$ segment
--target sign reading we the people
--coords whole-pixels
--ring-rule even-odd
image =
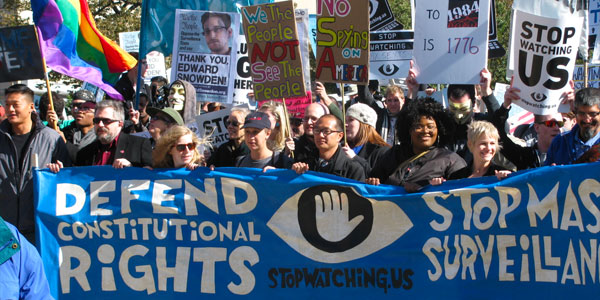
[[[369,77],[369,1],[361,0],[317,0],[317,58],[316,79],[323,82],[350,83],[368,83]]]
[[[489,0],[431,0],[418,2],[415,14],[414,47],[414,65],[418,73],[417,80],[422,83],[441,83],[474,84],[479,83],[481,70],[487,65],[488,39]]]
[[[257,101],[284,98],[304,96],[306,93],[304,81],[304,76],[297,32],[293,0],[275,3],[243,7],[241,12],[243,21],[243,25],[250,56],[250,67],[253,80],[254,96]]]
[[[177,9],[176,16],[171,76],[172,81],[183,80],[190,82],[196,90],[196,96],[198,101],[231,103],[233,97],[234,83],[236,68],[235,55],[237,51],[237,41],[239,34],[239,14],[229,13]]]
[[[535,114],[547,114],[568,108],[560,108],[563,92],[570,89],[569,82],[573,75],[577,51],[582,30],[583,18],[574,15],[566,14],[558,19],[542,17],[517,10],[514,15],[511,52],[514,60],[513,86],[520,89],[520,99],[514,103]]]

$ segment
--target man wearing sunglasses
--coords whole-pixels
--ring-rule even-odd
[[[151,166],[152,162],[152,148],[149,140],[141,137],[129,135],[121,131],[124,120],[124,113],[123,106],[118,102],[111,100],[105,100],[97,104],[95,115],[93,119],[94,127],[96,134],[96,140],[82,149],[77,154],[76,165],[80,166],[101,165],[111,165],[116,168],[121,168],[133,166],[138,167]]]
[[[522,146],[514,142],[508,135],[505,129],[505,125],[509,116],[509,111],[514,100],[520,99],[519,90],[511,87],[506,92],[504,96],[504,101],[500,108],[493,114],[492,122],[498,130],[502,147],[500,151],[505,157],[517,167],[517,170],[521,170],[540,167],[544,162],[553,139],[561,133],[561,129],[564,125],[562,114],[557,113],[546,115],[535,115],[533,127],[537,134],[537,138],[534,144],[530,146]],[[573,93],[567,93],[565,97],[572,97]]]
[[[15,225],[30,242],[35,243],[33,176],[32,167],[43,167],[50,163],[55,163],[62,161],[67,167],[71,164],[64,141],[57,132],[43,125],[35,110],[33,99],[34,92],[24,84],[17,84],[6,88],[4,105],[6,110],[7,119],[0,123],[0,196],[0,216],[6,221]]]
[[[248,147],[244,141],[244,131],[243,127],[246,116],[250,113],[247,108],[237,107],[233,107],[225,123],[227,129],[229,141],[219,146],[211,156],[208,162],[208,166],[221,167],[233,167],[240,158],[250,153]]]
[[[81,89],[74,94],[71,106],[71,113],[74,119],[69,125],[62,129],[62,133],[58,128],[57,131],[62,134],[66,142],[66,146],[72,161],[75,161],[77,152],[86,146],[92,143],[96,138],[93,121],[96,104],[93,93],[87,90]]]
[[[147,107],[146,110],[150,117],[150,124],[147,132],[143,132],[139,133],[139,135],[150,139],[152,147],[154,149],[155,144],[164,132],[165,132],[170,128],[175,125],[179,125],[184,126],[184,122],[182,117],[175,109],[168,107],[162,109],[158,109],[153,107]]]
[[[585,88],[575,93],[574,108],[577,123],[570,131],[558,136],[553,140],[547,155],[544,165],[552,165],[571,164],[577,162],[587,162],[598,161],[600,158],[599,152],[600,136],[600,89],[596,88]],[[580,160],[581,157],[585,157],[585,160]]]

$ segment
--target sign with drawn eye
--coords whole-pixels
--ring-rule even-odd
[[[514,67],[513,86],[519,89],[521,99],[514,103],[535,114],[547,114],[559,111],[569,111],[568,104],[561,108],[562,96],[564,92],[570,89],[569,81],[573,76],[578,45],[581,33],[583,18],[567,15],[559,19],[548,18],[519,11],[516,11],[513,28],[511,53],[514,59]]]
[[[429,1],[420,1],[415,9],[414,61],[417,72],[417,80],[421,83],[436,83],[477,84],[480,80],[480,72],[487,65],[488,43],[488,29],[490,0],[431,0]]]
[[[371,32],[370,37],[370,60],[369,79],[395,79],[405,77],[408,73],[413,53],[413,38],[414,32],[411,30],[404,30],[400,31],[389,31]]]

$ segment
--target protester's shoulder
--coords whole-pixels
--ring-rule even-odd
[[[57,140],[62,139],[62,138],[59,133],[55,130],[49,127],[45,126],[44,126],[39,129],[39,131],[36,136],[39,138],[55,142]]]

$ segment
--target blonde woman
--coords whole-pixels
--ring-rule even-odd
[[[288,155],[295,149],[294,143],[289,131],[290,127],[289,123],[289,119],[285,117],[285,113],[283,105],[281,102],[271,101],[267,101],[261,105],[258,111],[265,113],[268,115],[271,122],[271,134],[267,142],[268,148],[272,151],[283,151],[285,148],[285,154]]]
[[[199,153],[198,148],[202,145],[207,144],[206,139],[200,140],[190,129],[185,126],[172,126],[165,134],[160,137],[152,154],[153,164],[153,168],[181,168],[185,167],[192,170],[199,166],[206,166],[204,156]]]

